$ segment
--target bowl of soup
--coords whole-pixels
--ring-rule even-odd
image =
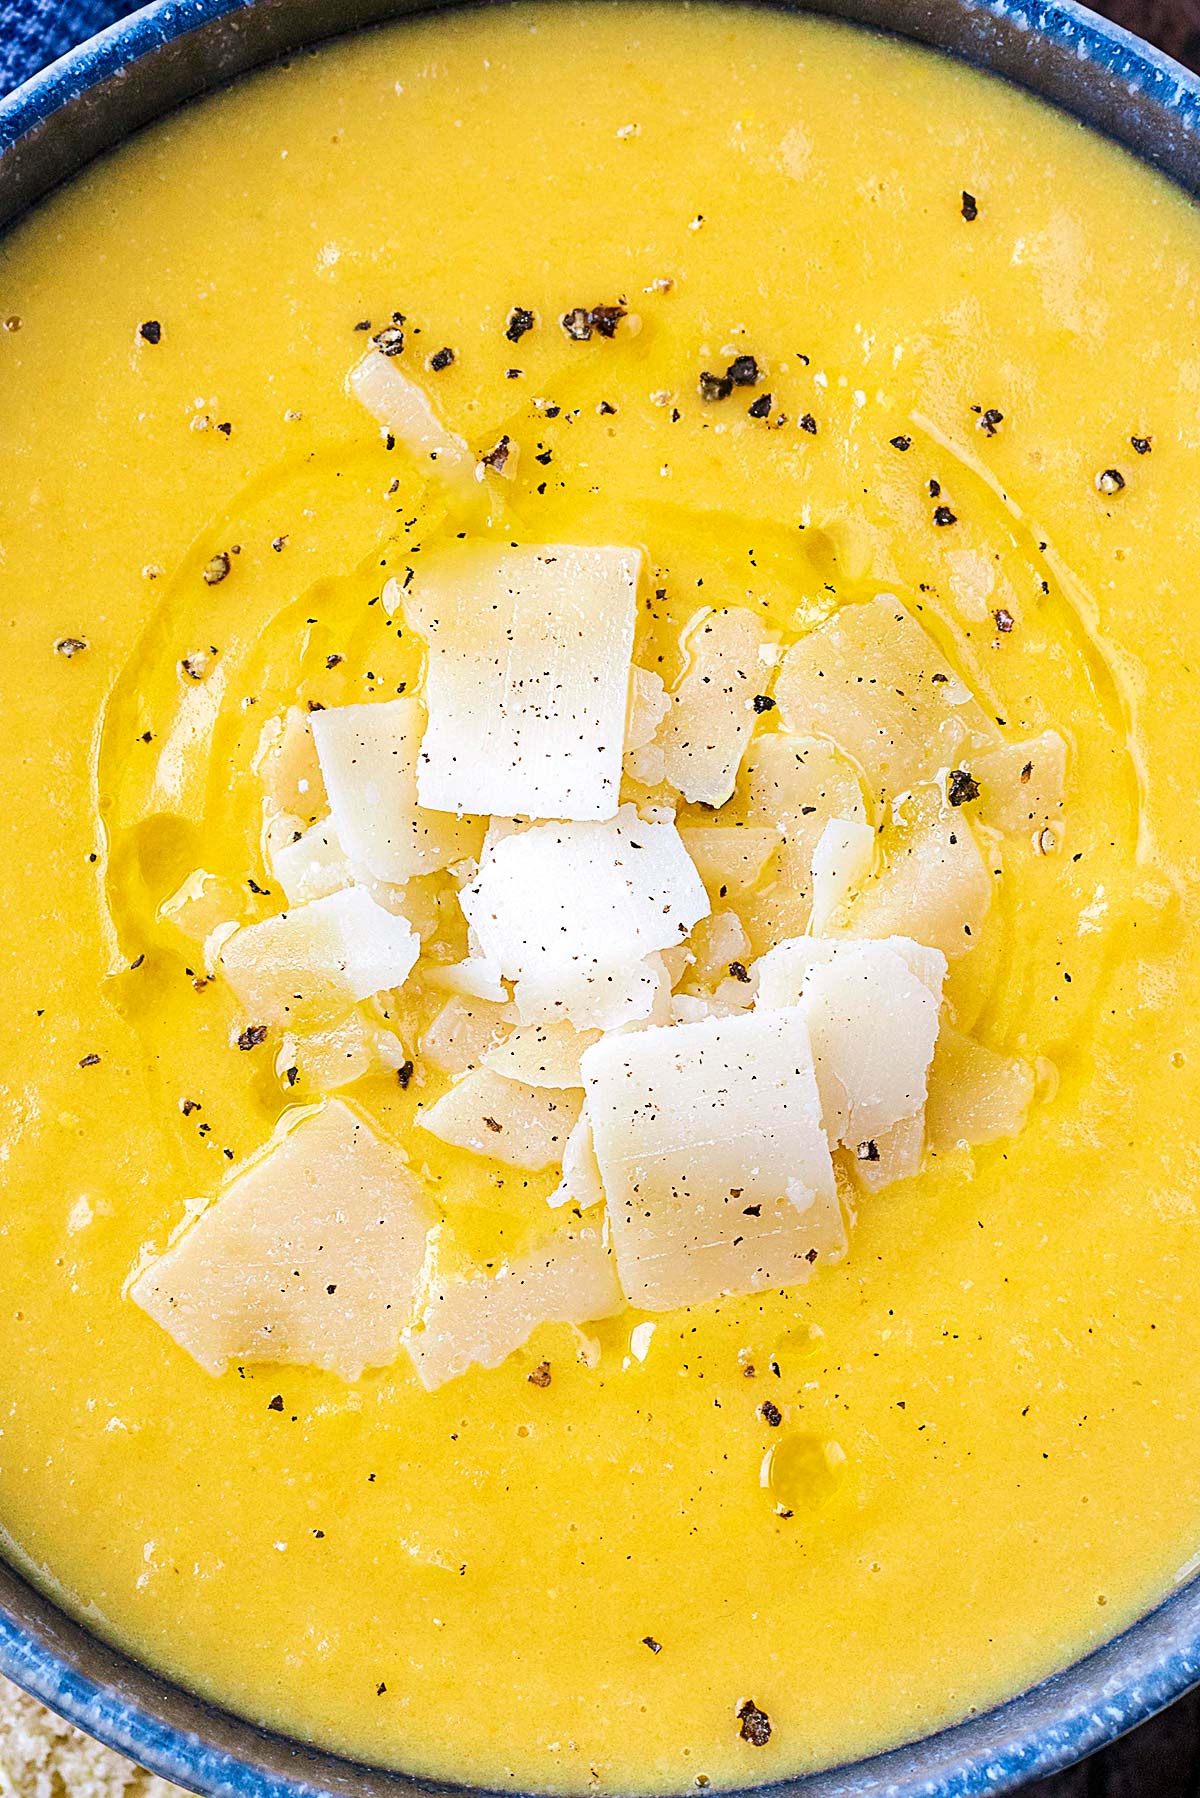
[[[1055,1770],[1167,1703],[1197,1678],[1200,1480],[1189,1320],[1197,1276],[1195,669],[1198,87],[1185,72],[1079,7],[869,4],[836,10],[622,0],[412,9],[297,0],[183,7],[165,0],[90,42],[0,105],[0,550],[7,623],[3,1242],[0,1664],[20,1684],[132,1758],[201,1792],[585,1791],[969,1794]]]

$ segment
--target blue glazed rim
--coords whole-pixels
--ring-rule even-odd
[[[179,103],[290,49],[398,14],[435,9],[440,0],[156,0],[75,49],[0,100],[0,228],[94,156]],[[500,1798],[500,1794],[359,1764],[264,1730],[188,1693],[106,1645],[0,1560],[0,1672],[103,1743],[183,1787],[218,1798],[407,1798],[414,1794]],[[1191,1577],[1150,1613],[1087,1657],[981,1715],[866,1760],[744,1790],[741,1798],[971,1798],[1006,1792],[1079,1760],[1152,1716],[1200,1681],[1200,1578]],[[1200,197],[1200,80],[1139,39],[1069,0],[807,0],[812,9],[891,31],[974,62],[1079,116]],[[801,7],[806,0],[753,0]]]

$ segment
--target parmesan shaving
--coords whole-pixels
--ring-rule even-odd
[[[970,770],[980,786],[980,796],[972,808],[975,818],[1004,832],[1037,831],[1060,820],[1063,810],[1067,747],[1062,737],[1052,729],[1028,741],[1010,744],[971,759]]]
[[[587,1114],[581,1114],[571,1131],[564,1148],[560,1184],[548,1198],[548,1203],[554,1208],[573,1203],[582,1213],[604,1203],[605,1195]]]
[[[617,811],[626,725],[640,551],[615,547],[529,546],[498,550],[492,545],[463,543],[425,561],[405,600],[407,618],[428,642],[425,698],[430,719],[421,748],[417,788],[423,805],[459,814],[471,811],[513,817],[605,820]]]
[[[349,888],[234,932],[220,951],[220,969],[238,997],[247,1016],[257,1023],[283,1023],[323,1010],[346,1011],[353,1002],[404,984],[420,953],[420,941],[408,920],[383,909],[364,888]]]
[[[536,1087],[573,1087],[581,1085],[580,1062],[584,1050],[600,1037],[597,1030],[579,1031],[565,1019],[556,1019],[519,1028],[486,1054],[484,1064],[509,1077]]]
[[[277,845],[271,853],[270,863],[273,877],[282,889],[289,904],[293,906],[324,897],[353,883],[354,875],[330,820],[313,824],[293,839]]]
[[[325,709],[312,717],[313,737],[330,803],[332,825],[351,863],[365,875],[396,885],[478,852],[483,824],[424,809],[417,800],[417,760],[424,728],[424,712],[418,700],[402,697],[388,701]]]
[[[753,912],[760,936],[770,943],[807,930],[811,911],[811,867],[815,848],[827,823],[834,817],[849,822],[868,822],[860,778],[851,763],[830,743],[776,731],[753,741],[748,757],[747,824],[777,830],[782,837],[775,882],[761,895],[755,894]]]
[[[422,1059],[434,1068],[451,1075],[459,1074],[481,1065],[489,1051],[502,1042],[512,1029],[511,1019],[506,1015],[510,1009],[483,1000],[455,995],[450,998],[420,1037],[419,1048]]]
[[[770,857],[780,847],[781,831],[773,826],[757,827],[747,826],[680,826],[680,836],[708,891],[722,897],[724,892],[751,887],[758,881]]]
[[[483,1065],[460,1078],[443,1097],[417,1118],[422,1127],[444,1142],[490,1158],[533,1171],[561,1163],[569,1133],[578,1119],[582,1101],[579,1091],[531,1086],[506,1077]]]
[[[835,922],[837,933],[859,938],[907,935],[940,951],[953,960],[975,947],[991,898],[993,878],[961,808],[946,807],[937,788],[916,789],[880,838],[884,867],[841,912]]]
[[[541,825],[503,838],[484,854],[476,880],[461,893],[461,905],[486,955],[515,986],[514,996],[524,1023],[565,1017],[580,1028],[606,1028],[648,1017],[662,983],[661,971],[647,965],[646,957],[679,942],[710,907],[703,886],[673,824],[644,823],[630,805],[609,822]]]
[[[827,823],[814,849],[811,868],[812,900],[809,929],[813,935],[821,935],[834,915],[855,891],[861,888],[871,873],[874,859],[875,835],[871,827],[862,822],[837,818]]]
[[[349,390],[385,431],[396,438],[424,466],[457,490],[474,481],[475,460],[465,440],[447,429],[438,417],[426,393],[393,360],[378,350],[371,350],[349,374]]]
[[[719,807],[731,797],[755,720],[754,697],[767,691],[771,673],[761,654],[775,639],[753,612],[740,607],[706,613],[688,638],[689,661],[686,673],[671,694],[671,713],[659,732],[667,780],[689,800]]]
[[[884,594],[866,603],[849,605],[787,651],[774,690],[783,723],[789,731],[829,738],[860,764],[877,798],[898,795],[916,783],[933,779],[939,768],[953,763],[964,741],[983,748],[999,741],[996,728],[945,660],[933,640],[893,596]]]
[[[353,1382],[365,1368],[388,1365],[395,1357],[413,1306],[433,1214],[398,1147],[380,1137],[364,1119],[339,1100],[332,1100],[277,1135],[261,1156],[236,1175],[218,1199],[160,1256],[139,1274],[130,1288],[131,1297],[209,1373],[220,1375],[231,1361],[260,1360],[314,1365]]]
[[[474,1365],[487,1369],[496,1368],[543,1324],[579,1325],[613,1315],[624,1307],[611,1256],[599,1232],[588,1227],[556,1234],[535,1249],[496,1268],[456,1276],[440,1273],[437,1238],[419,1327],[410,1331],[404,1340],[422,1386],[430,1392]]]
[[[1022,1127],[1034,1095],[1034,1072],[1025,1062],[990,1049],[952,1028],[942,1030],[931,1074],[927,1116],[930,1145],[937,1151],[976,1145],[1015,1135]]]
[[[793,1285],[807,1278],[815,1262],[841,1256],[845,1241],[805,1019],[799,1008],[606,1036],[582,1058],[588,1108],[622,1286],[631,1304],[653,1312],[703,1302],[722,1294]]]

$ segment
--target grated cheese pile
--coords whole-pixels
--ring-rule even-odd
[[[682,638],[683,670],[673,687],[634,661],[642,553],[630,547],[498,542],[480,536],[424,554],[418,579],[388,602],[423,640],[427,664],[420,694],[282,719],[262,762],[268,863],[287,902],[277,916],[235,930],[219,920],[219,895],[201,874],[171,902],[179,929],[189,920],[243,1009],[245,1029],[281,1029],[280,1076],[317,1084],[322,1102],[285,1115],[273,1141],[135,1275],[131,1296],[210,1372],[248,1356],[308,1362],[352,1379],[406,1351],[425,1388],[500,1362],[544,1323],[584,1326],[632,1305],[653,1312],[800,1282],[847,1252],[848,1198],[919,1173],[926,1157],[1018,1131],[1033,1096],[1032,1070],[959,1031],[944,990],[952,965],[976,947],[993,896],[1002,832],[1037,833],[1062,817],[1066,747],[1055,733],[1008,742],[920,623],[892,594],[848,606],[789,648],[745,607],[700,612]],[[416,1113],[419,1131],[485,1162],[558,1175],[533,1243],[504,1261],[472,1257],[404,1152],[340,1092],[371,1068],[392,1067],[406,1086],[415,1065],[450,1084]],[[449,481],[482,478],[469,453],[376,355],[354,380],[361,399]],[[408,997],[442,997],[415,1042],[396,1023]]]

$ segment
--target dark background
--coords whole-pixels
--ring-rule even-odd
[[[1200,1798],[1200,1688],[1166,1712],[1080,1766],[1026,1788],[1024,1798]],[[133,8],[119,0],[0,0],[0,95],[72,45]],[[1155,44],[1200,73],[1200,0],[1106,0],[1094,8]]]

